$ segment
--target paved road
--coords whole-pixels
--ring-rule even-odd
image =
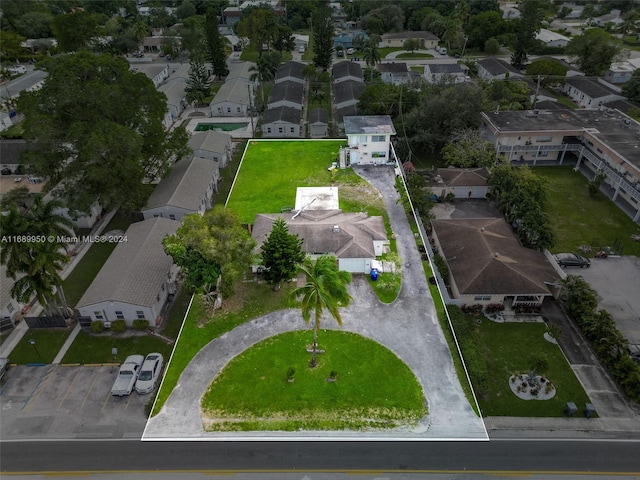
[[[25,74],[3,85],[0,89],[0,99],[4,99],[10,97],[8,96],[15,97],[21,92],[32,87],[44,79],[47,75],[44,71],[38,70],[33,70],[33,67],[28,67],[30,70]]]
[[[487,439],[484,423],[473,411],[465,397],[458,381],[446,340],[439,326],[417,248],[402,206],[397,203],[398,195],[394,188],[395,173],[389,166],[357,170],[382,193],[397,241],[398,250],[403,262],[402,276],[403,282],[399,298],[392,305],[384,305],[379,302],[364,279],[356,277],[350,289],[354,302],[342,312],[344,330],[355,332],[372,339],[387,347],[405,362],[416,376],[425,393],[429,414],[417,427],[366,433],[371,438]],[[211,342],[198,353],[184,371],[177,386],[168,399],[160,413],[150,420],[144,434],[144,439],[157,438],[168,439],[268,437],[275,438],[363,438],[362,432],[272,432],[254,433],[250,436],[245,433],[204,432],[200,412],[200,400],[217,372],[233,358],[255,343],[279,333],[307,328],[297,308],[269,314],[242,325]],[[322,328],[339,328],[331,318],[324,318]]]
[[[545,441],[509,439],[486,442],[215,442],[170,442],[108,441],[4,443],[0,451],[1,472],[57,472],[56,478],[76,478],[71,472],[117,471],[121,472],[146,471],[150,473],[171,471],[180,472],[205,471],[210,474],[254,471],[261,472],[286,470],[290,473],[310,471],[341,472],[350,471],[362,479],[365,472],[374,473],[381,477],[387,472],[411,474],[415,470],[449,471],[455,479],[455,472],[484,471],[486,478],[496,478],[499,472],[548,472],[551,478],[559,478],[560,472],[634,472],[640,476],[639,442],[557,440]]]

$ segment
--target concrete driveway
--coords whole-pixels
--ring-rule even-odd
[[[119,366],[75,366],[47,365],[43,366],[17,366],[8,371],[0,386],[0,402],[1,406],[0,423],[3,441],[26,439],[32,440],[92,438],[140,438],[146,422],[144,406],[153,397],[149,395],[141,396],[134,393],[127,397],[112,397],[110,391],[118,371]]]
[[[482,419],[475,414],[466,399],[456,375],[448,346],[438,322],[413,234],[410,229],[402,206],[397,203],[398,195],[394,188],[395,176],[392,167],[354,169],[381,192],[389,215],[393,232],[397,235],[398,250],[403,262],[401,293],[394,304],[384,305],[378,301],[363,277],[356,277],[349,290],[354,300],[350,306],[342,310],[343,330],[355,332],[372,339],[387,347],[410,367],[423,389],[430,414],[415,428],[369,432],[351,431],[260,432],[245,433],[204,431],[200,411],[200,401],[215,375],[233,358],[257,342],[279,333],[309,328],[303,321],[299,311],[292,309],[271,313],[240,326],[209,343],[191,361],[159,414],[149,420],[142,439],[253,439],[257,438],[294,439],[366,439],[467,439],[484,440],[488,439]],[[332,319],[326,318],[322,322],[323,328],[340,329]]]

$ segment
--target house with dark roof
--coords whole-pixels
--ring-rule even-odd
[[[224,168],[231,159],[233,147],[232,137],[226,133],[209,130],[205,132],[193,132],[188,141],[188,146],[193,152],[192,156],[208,159],[217,162],[220,168]]]
[[[455,84],[464,82],[466,78],[465,72],[459,64],[430,63],[425,66],[424,72],[424,76],[427,82],[432,83],[453,83]]]
[[[404,46],[404,42],[408,39],[418,39],[420,42],[420,49],[434,49],[440,40],[435,34],[427,31],[404,31],[406,32],[388,33],[382,35],[378,48],[385,48],[389,47],[396,48],[401,48]]]
[[[283,81],[272,86],[267,104],[267,109],[273,109],[279,107],[287,107],[294,108],[298,110],[302,110],[304,99],[304,85],[295,81]]]
[[[478,168],[438,168],[430,178],[428,183],[433,193],[444,199],[450,192],[456,198],[467,199],[485,199],[487,194],[488,188],[487,180],[489,173],[486,167]]]
[[[441,219],[432,221],[434,242],[449,267],[449,281],[452,297],[462,304],[483,304],[499,303],[515,306],[520,304],[533,305],[541,305],[545,297],[552,296],[551,285],[559,283],[561,277],[542,252],[522,247],[504,218],[474,218],[472,219]]]
[[[131,224],[125,233],[127,242],[119,242],[76,306],[81,316],[90,317],[92,321],[111,322],[115,320],[125,320],[126,324],[131,327],[135,319],[147,319],[151,327],[161,323],[161,311],[169,295],[175,294],[175,280],[178,269],[173,263],[172,258],[165,253],[162,244],[164,237],[175,233],[180,225],[178,221],[157,217]]]
[[[358,116],[358,111],[357,104],[353,105],[348,105],[344,107],[335,109],[335,113],[334,120],[339,129],[344,129],[344,118],[350,116]]]
[[[262,129],[263,137],[288,137],[299,138],[301,131],[300,125],[301,117],[301,110],[286,106],[278,106],[280,107],[271,108],[264,112],[262,116]]]
[[[348,145],[340,150],[340,165],[378,165],[387,164],[393,161],[391,154],[391,138],[396,132],[390,116],[386,115],[370,116],[344,116],[344,129]]]
[[[335,63],[332,69],[332,80],[334,84],[336,84],[347,81],[354,81],[364,83],[364,78],[362,68],[359,63],[347,60]]]
[[[309,209],[301,212],[295,211],[283,217],[281,213],[273,214],[257,214],[252,230],[252,236],[256,241],[257,246],[255,252],[259,255],[261,245],[265,241],[272,229],[273,223],[280,218],[284,219],[291,234],[299,236],[303,241],[302,250],[313,258],[326,254],[335,256],[338,261],[339,269],[353,273],[370,273],[372,260],[388,251],[389,243],[384,225],[383,218],[378,216],[370,217],[365,212],[351,213],[345,213],[340,210],[313,210]]]
[[[162,217],[180,221],[186,215],[196,213],[203,213],[212,207],[212,194],[217,191],[217,186],[220,179],[220,175],[218,163],[204,158],[194,157],[180,160],[173,165],[168,176],[160,181],[150,196],[142,212],[144,219],[148,219],[156,217]]]
[[[23,152],[34,149],[33,145],[31,145],[24,140],[20,139],[0,139],[0,169],[9,169],[12,173],[16,173],[21,162],[21,156]]]
[[[616,100],[622,100],[626,98],[617,90],[602,80],[589,78],[581,76],[566,78],[562,90],[567,95],[582,108],[598,108],[604,103]]]
[[[411,79],[407,65],[405,62],[386,62],[384,63],[380,63],[376,65],[377,70],[381,73],[381,79],[384,83],[396,85],[405,85],[411,83]]]
[[[477,61],[478,71],[478,76],[483,79],[490,80],[510,78],[520,78],[524,75],[505,61],[492,57],[487,57]]]
[[[334,84],[333,90],[335,109],[340,109],[349,106],[356,105],[360,96],[365,88],[364,83],[350,80]]]
[[[301,84],[305,84],[305,76],[303,71],[305,64],[298,62],[293,61],[289,61],[281,64],[278,68],[275,75],[274,80],[274,84],[283,82],[288,81],[296,82]]]
[[[308,123],[309,129],[309,133],[312,138],[319,138],[327,136],[328,132],[329,114],[327,110],[320,108],[316,108],[309,111]]]

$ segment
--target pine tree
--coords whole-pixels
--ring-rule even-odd
[[[331,17],[331,11],[328,2],[325,0],[319,2],[312,18],[312,22],[314,46],[315,55],[313,61],[314,65],[326,72],[330,67],[332,62],[333,44],[334,29]]]
[[[202,56],[198,55],[193,58],[190,63],[190,68],[188,73],[189,77],[185,91],[188,94],[192,92],[201,92],[205,97],[209,95],[211,86],[209,73],[206,68]]]
[[[212,66],[213,75],[217,77],[226,77],[229,72],[226,62],[226,52],[223,37],[220,35],[218,27],[218,17],[214,9],[209,9],[206,14],[205,21],[205,31],[207,47],[208,58]]]
[[[288,280],[292,278],[296,275],[298,265],[303,262],[305,258],[305,254],[302,250],[302,246],[303,240],[296,235],[290,234],[287,225],[283,219],[279,218],[274,223],[270,234],[261,247],[264,270],[264,278],[269,284],[277,286],[280,282]]]

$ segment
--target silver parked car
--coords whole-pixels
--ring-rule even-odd
[[[572,253],[561,253],[554,256],[559,266],[563,268],[569,266],[574,266],[584,268],[589,268],[591,263],[588,258]]]
[[[152,353],[147,355],[144,361],[134,388],[138,394],[146,394],[152,392],[156,385],[160,377],[163,366],[163,356],[159,353]]]

